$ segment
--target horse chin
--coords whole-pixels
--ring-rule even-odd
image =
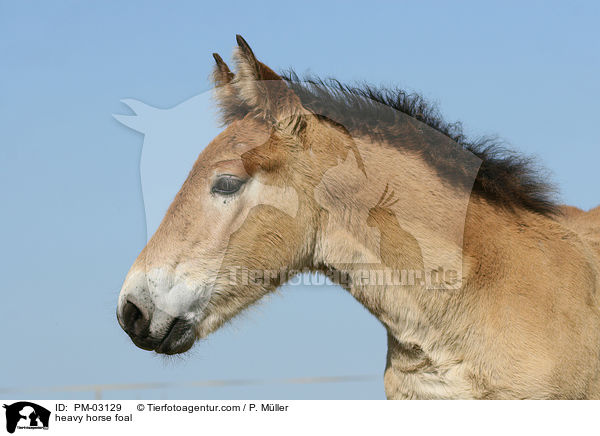
[[[160,337],[152,336],[140,336],[130,335],[130,338],[137,347],[148,351],[154,351],[159,354],[171,355],[184,353],[190,349],[194,344],[196,337],[195,326],[193,321],[179,317],[173,319],[164,331],[164,335]]]
[[[196,338],[195,325],[189,320],[182,318],[175,318],[172,322],[163,338],[154,349],[155,353],[170,355],[183,353],[189,350],[195,342]]]

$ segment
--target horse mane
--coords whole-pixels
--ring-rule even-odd
[[[508,209],[522,208],[546,216],[553,216],[561,213],[554,199],[556,190],[548,180],[546,172],[537,167],[533,158],[511,151],[496,137],[470,139],[465,136],[460,122],[450,124],[444,120],[436,106],[429,103],[418,93],[408,93],[403,90],[378,87],[367,84],[347,85],[333,78],[323,79],[312,76],[300,78],[293,70],[282,73],[283,78],[300,99],[302,105],[312,113],[328,115],[323,119],[335,120],[333,124],[341,124],[348,132],[387,138],[398,147],[410,147],[409,141],[402,141],[395,126],[406,121],[398,112],[427,125],[454,141],[461,147],[481,159],[481,164],[473,186],[473,192],[491,202]],[[445,152],[425,141],[418,151],[439,174],[450,177],[466,165],[462,153]]]

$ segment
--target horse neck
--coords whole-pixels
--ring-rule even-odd
[[[349,278],[348,290],[385,324],[393,323],[392,319],[398,319],[398,310],[405,311],[407,307],[423,306],[416,301],[419,295],[429,300],[433,294],[428,292],[429,282],[419,283],[431,270],[455,271],[459,287],[462,276],[462,237],[470,193],[450,185],[439,177],[433,168],[416,155],[383,143],[375,144],[363,138],[354,141],[364,164],[366,175],[360,170],[354,154],[349,153],[344,162],[328,171],[315,191],[315,196],[323,211],[314,254],[314,263],[319,269],[340,272],[336,276]],[[370,283],[386,274],[389,278],[381,283]],[[402,279],[402,273],[407,281],[398,284]],[[394,282],[394,272],[398,279]]]

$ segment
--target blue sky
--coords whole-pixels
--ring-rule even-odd
[[[385,333],[376,320],[339,287],[288,288],[196,346],[188,357],[165,359],[135,348],[119,327],[113,314],[122,280],[147,238],[139,166],[143,136],[119,124],[111,114],[128,112],[120,100],[131,97],[161,108],[169,108],[209,89],[208,80],[214,50],[228,58],[238,32],[247,39],[259,57],[277,70],[294,66],[295,71],[398,86],[418,91],[437,103],[449,121],[461,120],[469,134],[499,134],[514,148],[539,157],[540,163],[552,172],[564,202],[588,209],[599,204],[597,168],[600,157],[600,137],[596,129],[600,96],[599,7],[597,2],[369,2],[360,7],[343,2],[248,3],[152,2],[35,2],[0,1],[0,190],[2,198],[0,270],[2,295],[0,322],[4,343],[0,387],[16,387],[218,379],[252,379],[382,373],[385,362]],[[352,383],[304,385],[267,385],[242,387],[106,392],[104,398],[384,398],[382,380]],[[92,393],[60,393],[61,398],[87,398]]]

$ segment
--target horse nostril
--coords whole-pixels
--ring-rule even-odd
[[[122,310],[122,319],[124,328],[129,335],[139,337],[143,337],[147,336],[150,324],[150,320],[145,318],[140,309],[134,304],[128,300],[127,300]]]

